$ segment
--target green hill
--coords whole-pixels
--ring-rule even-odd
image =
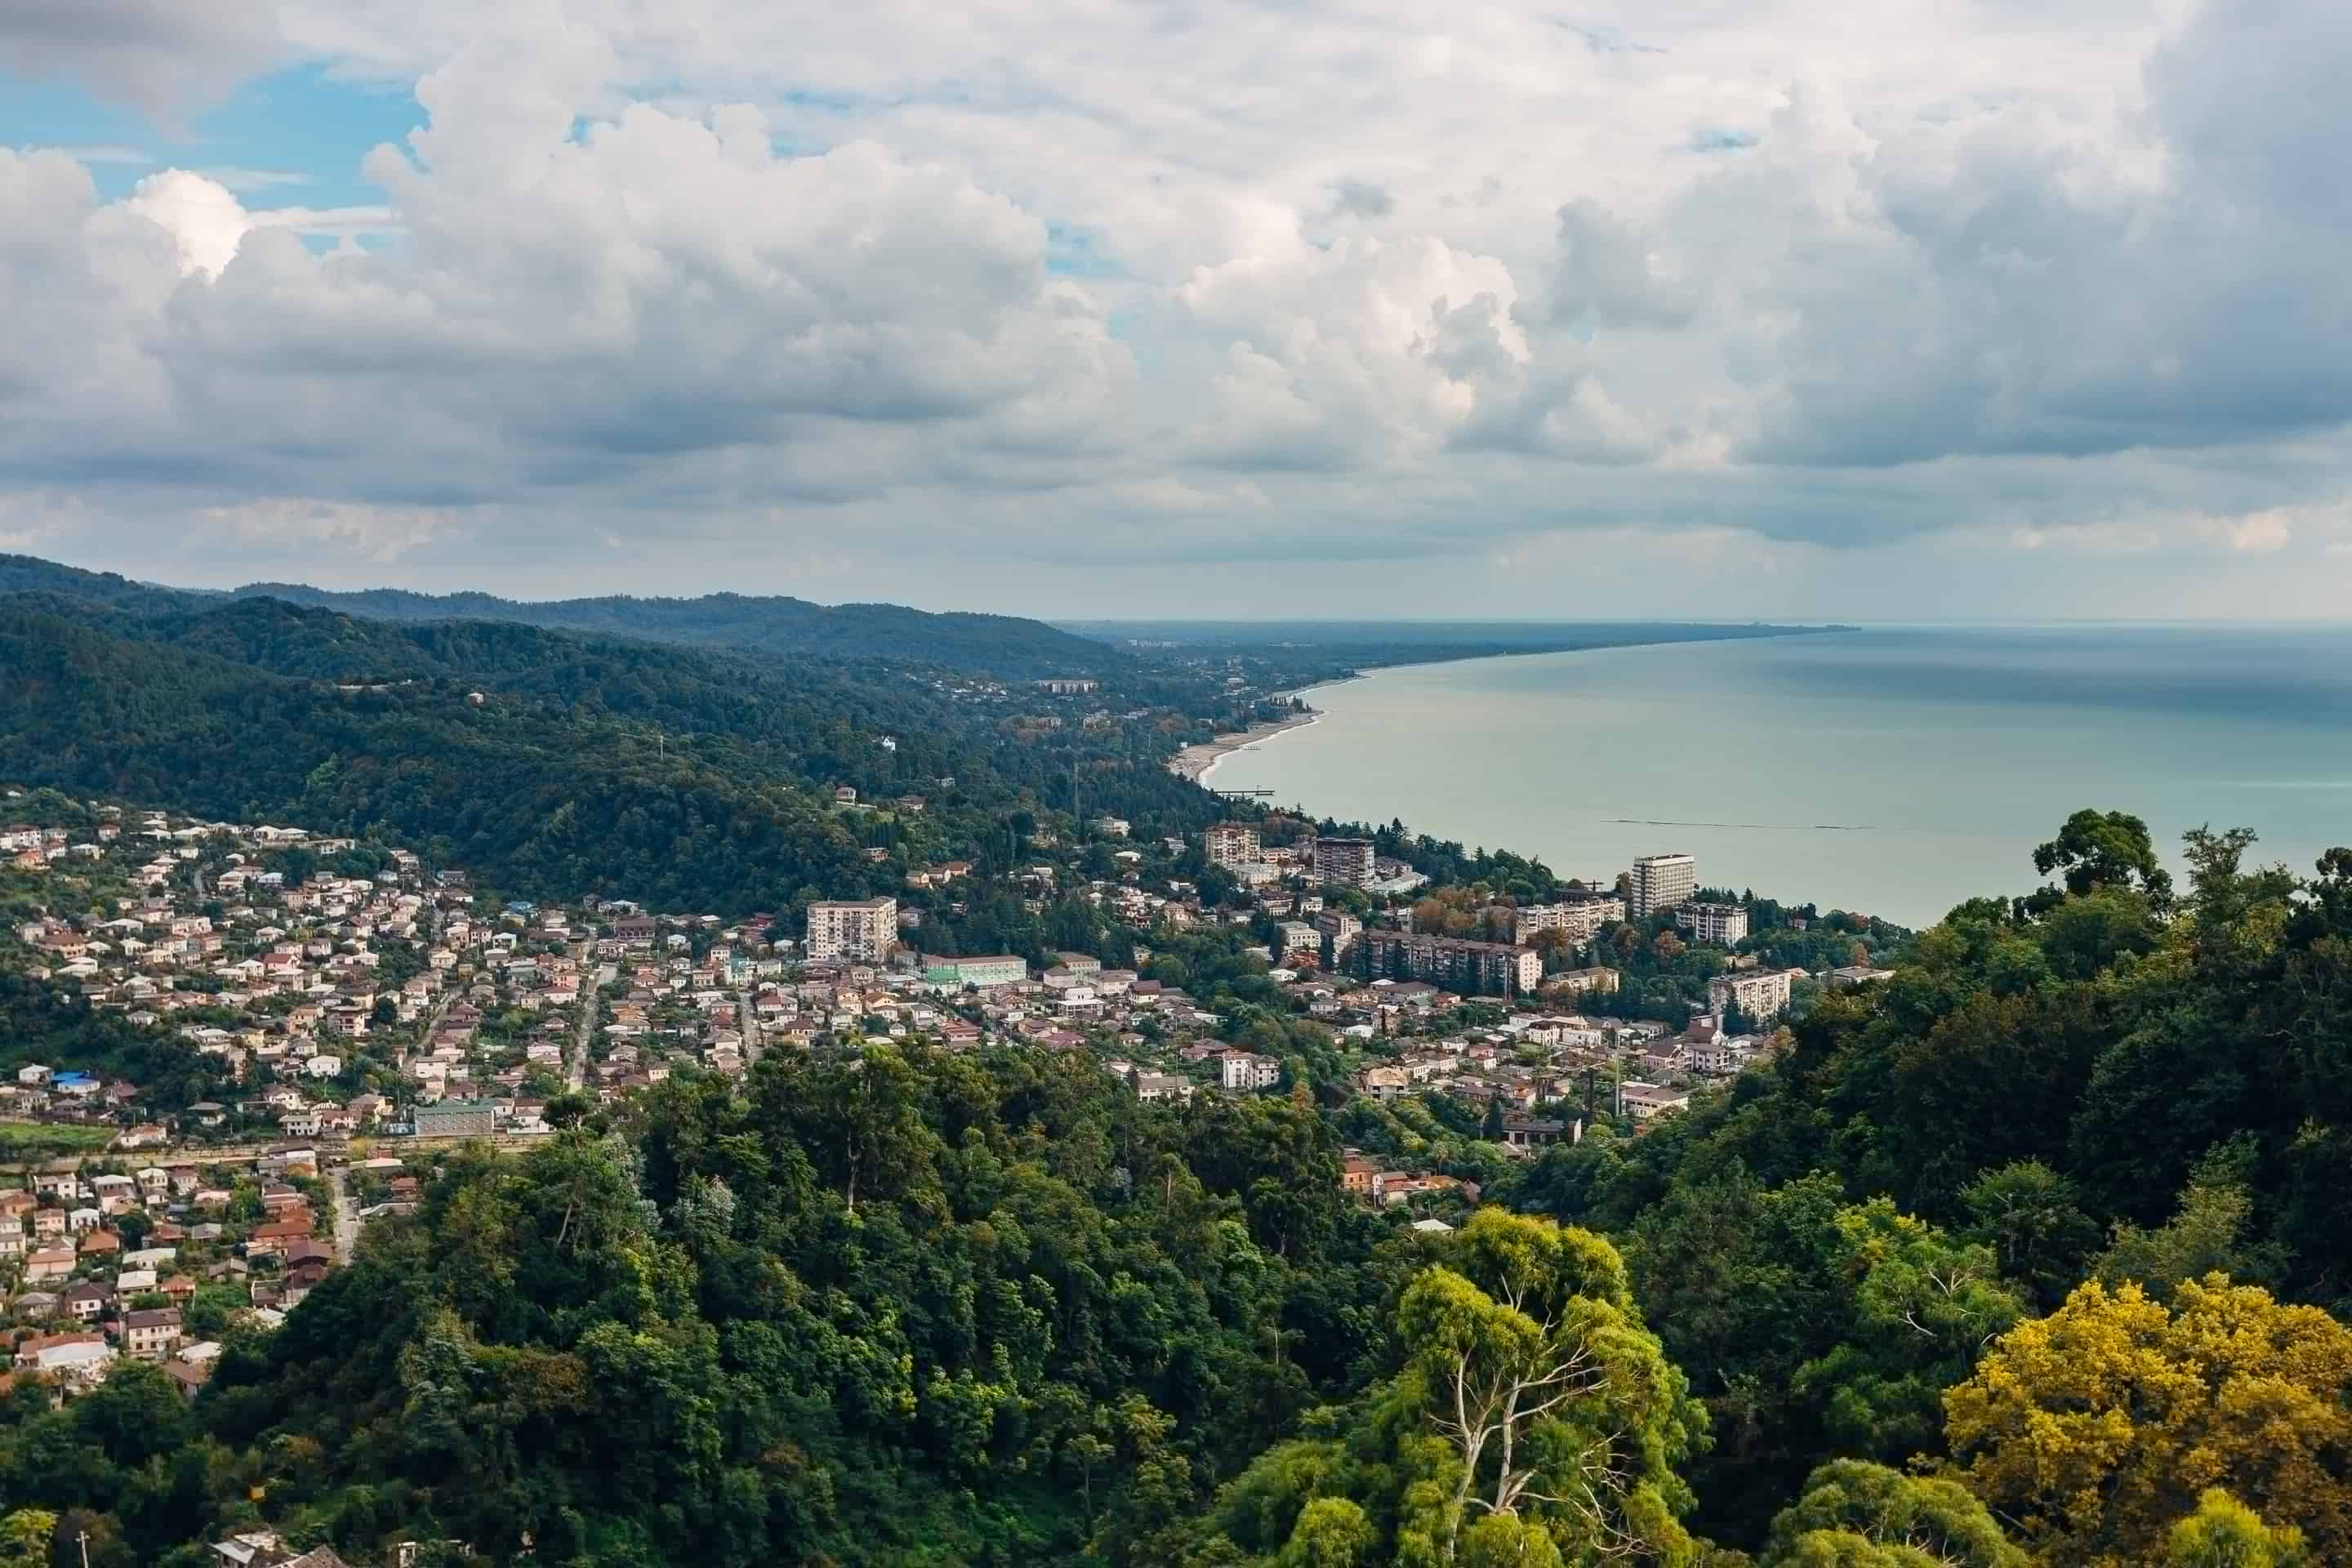
[[[1068,799],[1074,767],[1090,773],[1089,800],[1165,833],[1195,828],[1220,810],[1213,796],[1165,773],[1160,737],[1012,730],[1001,707],[958,699],[950,685],[891,670],[466,620],[394,625],[267,598],[196,600],[134,614],[43,593],[0,599],[0,777],[225,817],[269,820],[413,844],[520,895],[567,898],[599,889],[670,905],[737,912],[887,890],[926,858],[1005,861],[1016,852],[1006,824]],[[831,793],[844,784],[868,800],[924,795],[920,817],[836,812]]]
[[[112,574],[89,572],[29,556],[0,554],[0,595],[43,594],[135,616],[203,612],[227,598],[275,600],[384,622],[489,621],[665,642],[726,647],[836,662],[876,662],[935,666],[1018,679],[1094,674],[1131,668],[1135,660],[1098,641],[1020,617],[965,613],[935,614],[882,603],[827,606],[789,597],[719,594],[688,599],[615,596],[543,602],[516,601],[478,592],[436,595],[388,589],[345,593],[289,584],[253,584],[226,595],[143,584]]]

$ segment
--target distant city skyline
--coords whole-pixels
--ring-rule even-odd
[[[680,14],[615,0],[90,0],[0,12],[0,547],[197,587],[268,579],[541,596],[730,590],[1043,616],[1825,619],[2332,617],[2352,594],[2352,203],[2335,170],[2351,118],[2352,11],[2319,0],[2110,0],[2073,7],[1820,5],[1425,8],[1393,0],[1220,0],[1177,9],[1045,0],[946,10],[905,0],[814,10],[714,0]]]

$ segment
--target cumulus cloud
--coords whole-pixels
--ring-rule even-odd
[[[1526,338],[1510,311],[1517,292],[1508,269],[1495,258],[1467,254],[1425,236],[1404,241],[1342,240],[1320,247],[1298,239],[1196,272],[1178,293],[1192,325],[1230,342],[1225,367],[1213,384],[1212,409],[1192,447],[1196,460],[1235,467],[1315,467],[1410,460],[1441,443],[1475,411],[1483,380],[1529,357]]]
[[[651,552],[667,542],[749,543],[779,563],[851,554],[1100,563],[1261,553],[1542,557],[1537,537],[1751,539],[1858,547],[1948,536],[1975,562],[2037,549],[2226,561],[2249,570],[2329,561],[2352,422],[2352,188],[2335,176],[2352,13],[2324,0],[2118,0],[2092,11],[1910,5],[1865,39],[1820,0],[1560,18],[1517,6],[1429,11],[1397,0],[1242,0],[1150,13],[1084,0],[787,9],[709,0],[690,19],[630,0],[550,0],[489,11],[456,0],[92,0],[74,21],[0,16],[5,58],[159,102],[142,52],[160,40],[218,76],[291,58],[413,86],[427,126],[365,163],[381,205],[293,208],[267,172],[161,170],[113,202],[69,156],[0,152],[0,487],[65,489],[124,516],[154,516],[152,486],[182,500],[173,522],[231,545],[409,563],[529,553],[586,529]]]
[[[370,167],[390,199],[383,215],[247,208],[219,183],[180,170],[151,177],[122,203],[100,203],[83,171],[61,156],[0,153],[0,233],[39,237],[0,248],[0,300],[73,325],[36,338],[0,440],[0,459],[23,471],[154,474],[273,496],[289,489],[360,504],[470,504],[594,483],[693,502],[873,493],[987,453],[1077,447],[1121,406],[1132,365],[1085,291],[1046,275],[1045,225],[954,171],[860,142],[806,158],[779,156],[759,111],[729,107],[693,118],[638,102],[576,127],[607,62],[593,39],[580,47],[519,55],[503,44],[467,52],[417,88],[433,121],[405,149],[380,149]],[[314,255],[299,237],[374,216],[400,228],[399,244]],[[341,512],[310,508],[299,537],[378,544]],[[53,395],[58,378],[85,383],[89,399]],[[139,394],[90,416],[115,388]]]

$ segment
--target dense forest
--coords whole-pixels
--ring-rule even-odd
[[[1030,733],[1007,724],[1003,707],[960,700],[936,679],[904,668],[770,660],[751,653],[609,640],[480,621],[394,626],[260,598],[132,616],[30,594],[0,601],[0,776],[206,814],[409,843],[521,896],[560,897],[603,890],[660,905],[735,914],[895,888],[908,865],[931,855],[1002,868],[1023,847],[1004,828],[1016,814],[1109,799],[1149,831],[1192,831],[1222,812],[1216,797],[1166,773],[1160,737],[1079,731]],[[920,814],[835,812],[836,785],[885,803],[919,795]]]
[[[518,601],[479,593],[432,595],[396,590],[339,593],[296,584],[263,584],[235,590],[235,596],[266,598],[383,622],[488,621],[654,641],[730,647],[768,655],[827,659],[874,659],[942,666],[1017,679],[1089,674],[1128,667],[1132,660],[1098,641],[1018,617],[962,613],[929,614],[891,605],[823,605],[788,597],[719,594],[691,599],[614,597],[546,602]],[[47,594],[142,615],[176,610],[196,614],[221,602],[224,595],[139,584],[116,574],[87,572],[27,556],[0,554],[0,594]]]

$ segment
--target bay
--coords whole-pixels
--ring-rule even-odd
[[[2179,834],[2197,825],[2251,826],[2262,836],[2254,858],[2284,861],[2303,874],[2327,846],[2352,842],[2352,626],[1885,626],[1767,640],[1612,648],[1390,668],[1307,694],[1319,719],[1225,757],[1207,777],[1212,788],[1267,790],[1318,816],[1405,824],[1447,839],[1538,855],[1560,874],[1611,879],[1638,854],[1680,850],[1698,857],[1700,881],[1925,925],[1968,896],[2023,892],[2039,883],[2030,855],[2074,808],[2125,809],[2144,817],[2177,866]]]

